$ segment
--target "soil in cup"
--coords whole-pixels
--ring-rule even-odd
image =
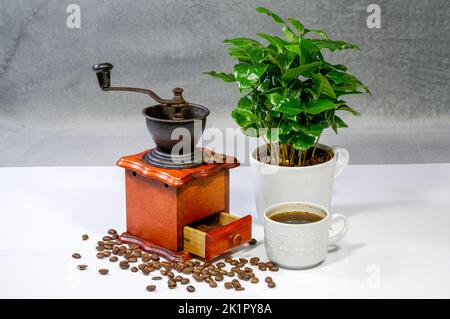
[[[315,222],[319,221],[323,219],[323,217],[317,214],[307,212],[299,211],[291,211],[287,212],[282,212],[270,215],[269,218],[274,221],[287,224],[306,224]]]

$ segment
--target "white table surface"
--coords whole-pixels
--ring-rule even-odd
[[[151,294],[144,288],[151,283],[150,277],[124,270],[106,260],[96,260],[95,242],[111,227],[121,231],[125,229],[125,211],[123,169],[114,167],[70,167],[0,168],[0,297],[5,298],[257,298],[443,298],[450,298],[450,164],[431,164],[427,165],[373,165],[349,166],[336,180],[332,211],[346,214],[350,221],[350,232],[339,245],[339,249],[328,254],[327,260],[316,268],[301,271],[283,270],[270,274],[277,283],[276,289],[269,289],[262,283],[255,285],[245,282],[246,291],[240,292],[228,291],[221,285],[214,290],[201,283],[195,283],[197,293],[189,294],[180,286],[173,290],[168,290],[165,281],[156,282],[157,290]],[[237,215],[254,214],[252,187],[248,166],[231,170],[231,212]],[[265,257],[262,226],[254,223],[254,236],[261,244],[235,252],[234,257]],[[100,276],[96,270],[105,266],[111,270],[108,276]],[[78,271],[75,266],[84,262],[90,266],[87,271]],[[84,257],[80,261],[71,258],[72,252],[78,252]],[[83,242],[80,236],[86,232],[91,239]]]

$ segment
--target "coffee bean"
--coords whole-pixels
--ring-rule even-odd
[[[178,282],[181,282],[183,278],[182,276],[178,275],[175,277],[174,276],[174,280]]]
[[[133,272],[138,272],[138,268],[136,267],[132,267],[130,270]]]
[[[255,245],[257,242],[258,241],[254,238],[252,238],[249,242],[250,245]]]
[[[266,277],[265,280],[266,284],[267,283],[273,282],[273,279],[270,277]]]
[[[104,251],[103,254],[105,257],[110,257],[111,256],[111,252],[109,251]]]
[[[218,274],[219,275],[215,276],[214,280],[215,278],[215,280],[221,282],[219,281],[223,281],[224,277],[222,275]]]
[[[180,283],[184,285],[189,283],[190,281],[190,279],[188,278],[184,278],[180,281],[182,282]]]
[[[181,271],[185,274],[191,274],[193,270],[193,267],[186,267]]]
[[[269,268],[270,271],[275,272],[279,270],[279,267],[277,266],[273,266]]]
[[[102,239],[104,241],[108,241],[112,240],[112,237],[110,236],[103,236]]]
[[[97,244],[99,246],[104,246],[105,244],[106,243],[102,241],[98,241]]]
[[[259,263],[260,259],[258,257],[254,257],[250,259],[250,264],[253,266],[255,266]]]
[[[112,239],[114,239],[115,240],[119,238],[119,235],[117,234],[113,234],[111,235]]]
[[[175,281],[171,279],[168,281],[168,286],[171,290],[172,289],[176,288],[177,285]]]
[[[229,272],[227,272],[227,276],[230,277],[234,277],[235,276],[235,272],[231,271]]]
[[[241,286],[240,282],[236,279],[233,279],[231,282],[232,286],[236,288],[236,287],[240,287]]]
[[[104,251],[105,249],[105,247],[103,246],[97,246],[96,249],[98,251]]]
[[[155,276],[150,279],[154,280],[162,280],[162,277],[160,276]]]
[[[89,236],[87,234],[83,234],[82,236],[82,240],[84,241],[89,239]]]
[[[222,268],[226,266],[227,265],[223,262],[220,262],[216,264],[216,266]]]
[[[226,289],[231,289],[233,286],[231,282],[225,282],[224,285]]]
[[[258,269],[262,271],[266,271],[267,269],[267,268],[264,264],[260,264],[258,267]]]
[[[215,281],[211,280],[210,279],[209,286],[212,288],[216,288],[217,287],[217,283]]]
[[[73,255],[72,253],[72,258],[79,259],[81,258],[81,255],[78,253],[74,253]]]
[[[251,277],[251,283],[255,284],[259,282],[259,279],[257,277],[253,277],[252,279]]]
[[[124,243],[119,239],[118,238],[115,242],[116,245],[121,245]]]
[[[137,262],[137,258],[135,257],[129,257],[128,260],[128,262],[133,263]]]
[[[118,234],[116,233],[118,232],[114,229],[108,229],[107,233],[110,235]]]
[[[96,257],[99,259],[101,259],[105,258],[105,255],[101,252],[100,252],[96,254]]]
[[[118,261],[118,257],[114,256],[113,255],[110,259],[109,257],[109,261],[112,262],[117,262]]]
[[[188,285],[186,288],[187,291],[191,293],[195,291],[195,287],[191,285]]]
[[[108,269],[99,269],[98,272],[102,275],[107,275],[109,271]]]
[[[270,282],[267,284],[269,288],[275,288],[276,286],[275,282]]]
[[[236,286],[235,291],[241,291],[245,290],[245,288],[241,286],[237,287]]]
[[[121,261],[119,264],[120,268],[123,269],[128,269],[130,266],[128,262],[126,261]]]
[[[154,285],[148,285],[146,288],[147,291],[152,292],[156,290],[156,286]]]
[[[87,265],[79,265],[76,267],[80,270],[84,270],[89,266]]]
[[[239,260],[240,262],[245,264],[248,263],[248,260],[244,258],[239,258]]]

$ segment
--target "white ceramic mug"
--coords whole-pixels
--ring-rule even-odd
[[[331,148],[319,143],[319,147],[330,152],[334,156],[329,161],[318,165],[299,167],[286,167],[262,163],[257,160],[257,148],[252,152],[250,158],[254,179],[253,184],[255,188],[255,196],[258,218],[263,224],[264,216],[264,210],[270,206],[282,202],[301,201],[317,203],[328,209],[330,209],[334,179],[342,172],[349,162],[349,154],[347,150],[341,147],[336,146]]]
[[[267,208],[264,213],[265,222],[264,220],[265,243],[266,253],[269,259],[275,262],[282,267],[295,269],[308,268],[316,265],[325,260],[328,250],[328,246],[336,243],[344,237],[348,230],[348,220],[344,215],[334,213],[331,217],[328,209],[317,204],[306,202],[286,202],[277,204]],[[295,211],[306,212],[318,215],[323,218],[315,222],[303,224],[290,224],[274,221],[270,217],[283,212],[293,212]],[[336,235],[330,235],[330,224],[337,220],[341,220],[344,222],[343,227]]]

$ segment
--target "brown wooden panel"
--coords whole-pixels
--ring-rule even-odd
[[[234,248],[246,243],[251,240],[252,220],[251,215],[247,215],[217,229],[213,230],[206,234],[205,257],[206,260],[210,260]]]
[[[225,188],[225,179],[228,177],[227,170],[219,173],[213,176],[205,178],[193,180],[184,187],[179,188],[179,207],[180,215],[178,234],[179,234],[178,241],[181,249],[183,243],[183,227],[211,215],[224,211],[228,204],[227,202],[228,198],[227,194],[229,190]]]
[[[172,250],[177,251],[179,247],[178,242],[178,222],[177,199],[177,188],[169,186],[166,187],[164,183],[144,177],[129,170],[126,170],[126,188],[127,232],[142,239]]]

